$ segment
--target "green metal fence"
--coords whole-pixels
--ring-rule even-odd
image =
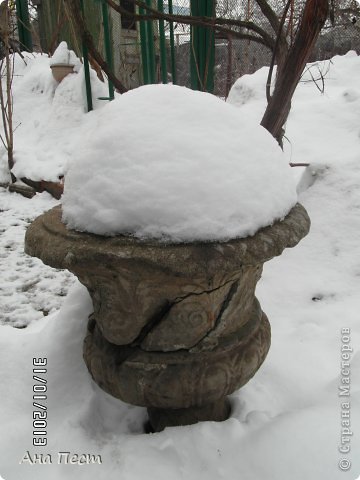
[[[214,81],[215,37],[214,32],[208,28],[198,26],[191,28],[191,51],[190,55],[191,63],[191,87],[196,90],[213,92],[214,88]],[[203,17],[213,17],[215,14],[215,4],[214,0],[190,0],[191,15]]]
[[[226,97],[231,86],[238,77],[247,73],[251,73],[270,62],[272,52],[266,47],[256,42],[213,33],[211,29],[200,26],[190,26],[184,23],[164,20],[135,19],[122,15],[103,0],[81,0],[87,30],[90,32],[94,45],[115,76],[127,90],[144,84],[157,83],[172,83],[196,89],[212,92],[221,97]],[[248,20],[271,31],[270,27],[265,24],[263,14],[254,0],[142,0],[140,8],[131,0],[114,0],[115,3],[130,12],[142,15],[150,13],[154,10],[165,14],[219,17]],[[87,59],[87,52],[76,26],[68,12],[68,2],[63,0],[31,0],[36,6],[42,50],[51,54],[62,40],[66,40],[70,46],[84,61],[88,84],[89,84],[89,67],[97,68],[91,57],[89,66]],[[337,25],[324,31],[315,50],[313,60],[327,58],[339,53],[344,53],[351,48],[360,52],[359,18],[358,24]],[[26,49],[31,49],[27,25],[26,10],[27,0],[15,0],[19,18],[19,33],[20,41]],[[107,99],[113,98],[114,92],[111,82]],[[88,107],[91,108],[91,96],[88,89]]]
[[[27,0],[16,0],[16,4],[17,16],[18,20],[17,22],[19,42],[22,49],[31,52],[33,49],[32,36],[31,31],[30,18],[28,4]]]
[[[42,0],[37,7],[38,15],[40,41],[42,50],[47,53],[52,54],[60,42],[65,40],[78,55],[81,55],[81,39],[79,33],[76,29],[76,25],[70,21],[71,15],[68,9],[67,3],[62,0]],[[92,0],[84,0],[83,6],[87,24],[93,38],[94,42],[102,52],[101,30],[99,27],[99,22],[101,18],[101,6],[99,2]]]
[[[122,18],[120,14],[108,6],[104,0],[81,0],[82,9],[87,28],[91,34],[95,45],[115,74],[127,88],[133,88],[142,84],[177,82],[181,58],[177,58],[180,48],[178,25],[164,20],[153,21],[146,20],[130,23],[128,18]],[[69,19],[66,3],[61,0],[42,0],[38,8],[40,36],[42,49],[51,54],[63,39],[80,56],[87,56],[75,26]],[[191,88],[212,91],[214,83],[213,79],[214,59],[214,35],[207,29],[202,27],[186,28],[184,32],[188,45],[189,53],[187,63],[187,69],[189,73],[191,64]],[[194,14],[211,15],[214,10],[214,0],[191,0],[192,6],[183,6],[178,4],[174,6],[172,0],[145,0],[146,6],[163,13],[189,14],[191,10]],[[150,12],[143,6],[133,10],[139,14],[146,14]],[[122,0],[121,4],[128,9],[135,6],[131,1]],[[113,98],[113,86],[109,84],[109,98]]]

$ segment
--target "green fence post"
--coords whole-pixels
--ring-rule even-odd
[[[156,81],[155,64],[155,54],[154,37],[153,24],[151,20],[147,22],[147,33],[148,55],[149,73],[150,79],[150,83],[155,83]],[[146,2],[147,6],[152,7],[152,0],[146,0]]]
[[[191,88],[198,90],[212,92],[214,88],[214,69],[215,47],[215,38],[213,30],[206,27],[201,27],[196,26],[191,27],[190,56]],[[212,17],[214,14],[214,0],[190,0],[191,15],[196,16],[205,16]]]
[[[92,110],[93,110],[92,95],[89,64],[88,57],[88,49],[85,43],[84,39],[82,39],[82,44],[83,58],[84,64],[85,84],[86,88],[87,104],[88,112]],[[85,17],[84,0],[80,0],[81,4],[81,8],[83,16]]]
[[[165,29],[164,24],[164,20],[160,19],[159,22],[160,49],[161,74],[162,82],[166,84],[168,83],[167,76],[167,63],[166,44]],[[158,11],[162,13],[163,13],[164,9],[163,4],[163,0],[158,0]]]
[[[215,57],[215,33],[214,29],[205,28],[205,60],[206,58],[205,67],[205,83],[206,91],[212,93],[214,90],[214,79]],[[205,15],[208,17],[215,17],[215,0],[206,0],[206,11]]]
[[[33,51],[33,47],[30,21],[27,0],[16,0],[17,21],[19,40],[22,49],[31,52]]]
[[[111,71],[113,72],[113,57],[112,53],[110,33],[109,24],[109,18],[108,7],[107,3],[103,0],[102,3],[103,29],[104,27],[104,41],[106,61]],[[109,79],[108,81],[109,95],[109,99],[112,100],[114,99],[114,88],[112,83]]]
[[[145,85],[150,83],[149,66],[147,36],[147,25],[145,21],[141,19],[140,24],[140,34],[141,54],[142,62],[143,78],[143,82]],[[145,11],[143,7],[139,7],[139,14],[144,16]]]
[[[175,57],[175,50],[174,31],[173,22],[169,22],[170,32],[170,42],[171,62],[172,80],[173,84],[177,84],[176,62]],[[173,7],[172,0],[168,0],[168,6],[169,14],[172,15],[173,13]]]
[[[200,77],[198,45],[199,27],[192,27],[191,25],[190,32],[190,70],[191,84],[191,88],[195,90],[200,90],[199,82]],[[198,0],[190,0],[190,6],[191,16],[199,16],[199,7]]]

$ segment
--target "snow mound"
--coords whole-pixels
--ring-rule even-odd
[[[150,85],[128,92],[92,115],[86,136],[82,138],[77,150],[80,154],[67,173],[63,201],[63,220],[70,228],[102,235],[128,233],[140,238],[150,238],[172,242],[225,240],[254,234],[259,228],[272,224],[275,220],[283,218],[296,203],[296,187],[289,167],[280,148],[270,134],[258,124],[249,122],[240,110],[208,94],[194,91],[181,87],[165,85]]]
[[[69,75],[59,84],[53,79],[50,67],[50,59],[45,54],[32,54],[23,52],[24,60],[18,55],[14,55],[14,81],[13,85],[14,103],[14,123],[16,127],[14,133],[14,153],[15,165],[12,171],[19,178],[25,177],[36,180],[58,181],[59,176],[66,174],[68,166],[76,157],[76,150],[75,145],[82,136],[82,128],[86,128],[86,93],[83,67],[79,59],[72,57],[71,62],[75,64],[74,71],[79,73]],[[97,97],[107,96],[108,91],[107,86],[98,79],[94,70],[90,71],[94,110],[104,106],[104,102]],[[7,159],[7,154],[4,148],[0,143],[0,180],[6,181]]]
[[[260,100],[264,104],[266,103],[265,88],[269,67],[263,67],[253,74],[246,74],[237,79],[230,91],[227,100],[227,102],[235,106],[241,107],[249,102],[257,101]],[[273,75],[276,76],[276,66]]]
[[[66,42],[62,41],[57,48],[54,53],[50,60],[50,65],[76,65],[79,61],[79,60],[76,55],[73,51],[68,49],[68,46]]]

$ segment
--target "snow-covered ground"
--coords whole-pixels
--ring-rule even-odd
[[[67,294],[69,287],[75,282],[75,278],[69,271],[58,271],[44,265],[39,259],[30,257],[24,253],[24,235],[28,224],[44,211],[57,203],[49,194],[45,193],[38,195],[31,201],[17,194],[11,194],[0,187],[0,276],[1,280],[0,287],[0,324],[9,324],[18,328],[23,328],[31,322],[57,311],[60,307],[64,298]]]
[[[142,428],[147,415],[144,409],[127,405],[108,396],[93,383],[82,360],[81,346],[91,305],[87,291],[77,281],[64,300],[59,312],[45,316],[34,312],[33,302],[37,311],[57,309],[59,292],[64,293],[72,280],[69,275],[46,268],[22,253],[23,234],[27,223],[43,210],[55,203],[44,193],[29,200],[0,189],[1,243],[5,248],[1,250],[2,279],[6,279],[0,313],[19,305],[28,310],[29,322],[21,309],[17,313],[19,321],[30,324],[25,330],[0,324],[0,474],[7,480],[89,479],[104,480],[170,480],[234,480],[355,480],[360,474],[360,201],[360,58],[350,53],[343,57],[335,57],[326,76],[325,93],[321,95],[313,83],[303,82],[296,93],[286,132],[289,142],[285,150],[290,162],[311,162],[300,183],[300,200],[307,209],[312,221],[311,232],[300,244],[267,264],[257,290],[257,295],[272,324],[272,346],[264,365],[251,381],[231,397],[233,407],[230,419],[222,423],[208,422],[187,427],[169,428],[161,433],[145,435]],[[33,384],[32,357],[48,357],[47,383],[48,445],[43,448],[32,446]],[[239,106],[250,120],[258,121],[264,108],[264,88],[267,71],[263,68],[256,74],[242,78],[234,87],[228,101]],[[72,465],[65,462],[66,455],[59,456],[59,452],[101,455],[101,464]],[[30,465],[26,452],[34,459],[34,453],[50,454],[52,463]],[[24,134],[30,143],[29,149],[36,150],[29,118]],[[349,396],[339,396],[340,388],[343,378],[350,378]],[[341,347],[350,364],[341,371]],[[79,133],[87,121],[85,113],[79,116]],[[62,128],[58,128],[58,144],[51,143],[54,153],[61,142]],[[72,123],[65,115],[56,126],[64,124],[63,135],[67,133],[65,122]],[[49,92],[44,107],[49,114],[52,98]],[[70,163],[75,150],[70,149],[68,159]],[[47,140],[39,136],[39,147]],[[54,154],[54,165],[60,165]],[[52,170],[50,159],[46,169]]]

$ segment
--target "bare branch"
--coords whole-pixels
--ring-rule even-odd
[[[127,90],[120,80],[116,77],[95,46],[92,36],[87,28],[81,12],[80,4],[78,0],[62,0],[67,3],[71,11],[73,17],[79,29],[81,36],[89,51],[92,57],[98,64],[106,74],[117,90],[121,93],[125,93]]]
[[[277,49],[278,49],[282,34],[283,28],[289,7],[290,7],[292,0],[288,0],[283,13],[280,24],[279,25],[279,29],[276,40],[275,46],[273,52],[271,61],[268,75],[266,85],[266,97],[268,102],[269,102],[271,97],[270,92],[271,83],[273,70],[275,63]],[[279,67],[281,68],[280,64]]]
[[[133,3],[145,9],[149,13],[142,15],[131,12],[127,10],[113,0],[105,0],[108,5],[123,16],[132,18],[136,21],[147,20],[164,20],[170,22],[175,22],[195,26],[201,26],[214,29],[225,34],[230,34],[238,38],[249,39],[265,45],[272,49],[274,48],[275,42],[273,38],[263,29],[251,21],[246,21],[231,19],[211,17],[180,15],[172,15],[164,13],[150,7],[145,3],[140,0],[129,0]],[[229,28],[222,27],[222,25],[227,25],[241,28],[258,35],[258,36],[237,32]]]
[[[266,0],[256,0],[256,2],[260,8],[264,16],[266,17],[274,31],[275,35],[279,32],[280,24],[278,17],[274,11],[270,6]]]

